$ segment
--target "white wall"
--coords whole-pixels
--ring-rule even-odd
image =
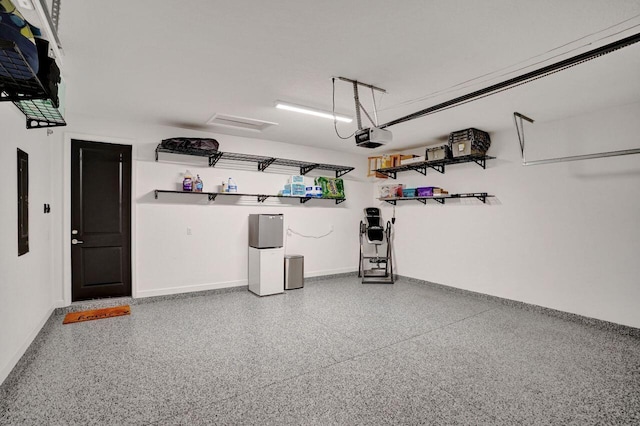
[[[640,328],[640,289],[638,278],[640,274],[640,155],[636,155],[536,166],[522,167],[516,133],[514,129],[493,134],[490,154],[498,158],[487,162],[487,171],[472,163],[449,167],[444,175],[430,170],[425,178],[414,171],[400,174],[397,182],[412,186],[441,186],[451,193],[486,192],[497,195],[485,205],[475,199],[449,201],[443,206],[430,201],[426,205],[405,201],[396,206],[396,248],[397,272],[403,275]],[[529,160],[640,147],[640,103],[549,123],[524,124]],[[391,207],[385,203],[385,214],[389,217]]]
[[[24,130],[24,119],[8,105],[1,105],[0,126],[3,135],[0,149],[2,188],[0,260],[0,381],[4,379],[42,326],[54,306],[63,305],[70,284],[65,249],[65,202],[68,198],[64,132],[103,139],[129,138],[135,146],[135,255],[134,293],[140,297],[247,284],[247,215],[255,212],[284,212],[286,226],[302,234],[319,236],[333,229],[329,236],[317,239],[288,235],[286,252],[304,254],[307,277],[357,270],[358,237],[357,230],[364,206],[380,203],[373,197],[373,184],[365,179],[367,150],[361,156],[261,140],[203,133],[174,128],[105,121],[84,116],[68,116],[69,125],[46,137],[46,130]],[[499,158],[488,162],[487,171],[473,164],[451,166],[443,176],[431,170],[426,178],[416,173],[402,173],[397,181],[413,186],[439,185],[453,192],[485,191],[497,195],[486,206],[474,199],[447,202],[446,206],[405,202],[397,205],[396,244],[397,273],[417,278],[633,326],[640,327],[638,275],[640,247],[640,155],[523,168],[514,130],[492,134],[491,154]],[[313,200],[304,205],[270,200],[261,205],[252,200],[217,200],[212,203],[181,195],[153,197],[152,190],[176,188],[186,167],[203,177],[206,191],[232,175],[242,191],[273,193],[284,183],[291,169],[275,169],[265,173],[219,167],[191,166],[153,161],[153,149],[162,138],[188,136],[215,136],[221,143],[221,150],[356,166],[356,170],[345,176],[347,202],[336,206],[329,201]],[[528,159],[638,147],[640,104],[550,123],[527,125]],[[16,236],[16,146],[30,154],[30,253],[18,258]],[[51,203],[52,215],[42,214],[42,204]],[[388,219],[391,205],[381,204]]]
[[[51,276],[52,230],[52,218],[60,206],[52,202],[51,171],[51,138],[47,137],[45,129],[25,130],[25,118],[11,103],[1,103],[0,108],[0,183],[0,220],[0,313],[0,383],[5,379],[50,315],[52,308],[52,280]],[[19,257],[17,253],[17,147],[29,154],[29,252]],[[43,214],[44,203],[51,204],[52,214]]]
[[[248,215],[252,213],[284,213],[286,226],[303,235],[318,236],[333,231],[324,238],[304,238],[294,234],[288,235],[286,242],[286,253],[305,255],[305,277],[356,271],[358,263],[358,226],[364,206],[371,201],[372,186],[366,179],[366,157],[338,152],[248,138],[213,134],[160,126],[142,126],[130,123],[114,123],[81,116],[68,117],[69,125],[66,131],[78,137],[84,135],[91,141],[92,136],[130,139],[136,148],[135,208],[135,260],[134,295],[138,297],[247,285],[247,263]],[[220,150],[351,166],[357,169],[342,177],[345,181],[347,201],[339,205],[327,200],[311,200],[305,204],[292,200],[269,199],[259,204],[255,198],[219,198],[210,203],[205,196],[198,197],[179,194],[161,194],[158,200],[154,199],[153,189],[179,189],[185,169],[201,175],[206,191],[216,191],[219,184],[231,176],[236,180],[240,192],[275,194],[284,185],[289,175],[298,173],[296,169],[270,167],[266,173],[257,172],[255,162],[232,166],[221,162],[214,168],[206,167],[206,160],[185,158],[191,165],[154,161],[154,149],[162,139],[178,136],[215,137],[220,143]],[[57,182],[62,180],[65,152],[58,152]],[[332,176],[332,172],[313,171],[308,175],[310,183],[313,176]],[[65,286],[69,286],[68,278],[61,281],[58,294],[63,296]],[[64,193],[67,184],[62,183],[60,192]],[[164,154],[160,159],[173,159]],[[187,228],[191,228],[191,235],[187,235]]]

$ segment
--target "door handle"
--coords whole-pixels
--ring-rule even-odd
[[[85,241],[81,241],[74,238],[74,239],[71,240],[71,243],[75,245],[78,244],[83,244],[84,242]]]

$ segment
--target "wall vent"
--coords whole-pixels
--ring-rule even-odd
[[[229,115],[216,113],[207,122],[208,125],[220,126],[239,129],[261,132],[269,127],[278,125],[278,123],[271,122],[248,118]]]

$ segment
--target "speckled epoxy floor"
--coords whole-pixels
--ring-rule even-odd
[[[290,291],[282,295],[259,298],[246,291],[160,301],[132,306],[133,315],[62,326],[63,315],[53,316],[20,367],[0,386],[0,425],[149,424],[349,424],[640,424],[640,339],[458,293],[402,280],[393,285],[361,285],[356,277],[309,282],[304,289]]]

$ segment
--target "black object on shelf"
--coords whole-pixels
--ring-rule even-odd
[[[421,197],[401,197],[383,198],[379,198],[379,200],[384,201],[392,205],[396,205],[398,201],[415,200],[425,204],[427,200],[434,200],[440,204],[444,204],[446,199],[458,198],[476,198],[485,203],[487,198],[495,196],[484,193],[462,193],[460,194],[448,194],[439,196]]]
[[[66,126],[66,122],[56,107],[52,102],[41,82],[31,68],[15,43],[7,40],[0,40],[0,101],[11,101],[26,116],[26,129],[49,127]]]
[[[228,192],[200,192],[190,191],[168,190],[163,190],[158,189],[154,190],[154,198],[158,200],[158,194],[163,193],[192,194],[207,195],[209,200],[210,201],[214,201],[218,195],[227,196],[244,196],[257,197],[257,202],[263,202],[267,199],[272,198],[299,199],[300,203],[305,203],[311,199],[335,200],[337,205],[347,200],[344,198],[324,198],[301,196],[289,196],[266,194],[240,193]]]
[[[251,162],[257,163],[257,167],[258,171],[265,171],[269,166],[273,165],[295,167],[299,168],[300,174],[305,175],[314,169],[323,170],[334,171],[337,179],[355,169],[353,167],[309,162],[264,156],[207,150],[199,150],[179,148],[180,149],[168,149],[159,145],[156,149],[155,160],[158,161],[158,153],[163,153],[178,154],[208,157],[209,166],[214,167],[220,159],[225,160]]]
[[[375,171],[383,174],[391,178],[396,179],[397,173],[412,170],[414,170],[424,175],[427,175],[427,168],[431,168],[439,172],[444,174],[446,165],[465,163],[474,162],[484,169],[486,169],[486,160],[491,159],[495,159],[495,157],[484,155],[471,155],[467,156],[438,160],[434,160],[408,164],[394,167],[377,169]]]

